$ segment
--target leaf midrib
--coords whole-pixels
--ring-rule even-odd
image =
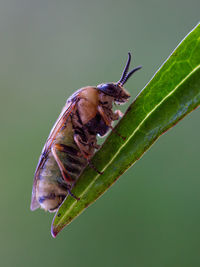
[[[133,132],[126,140],[124,143],[115,154],[112,158],[107,164],[101,171],[104,172],[111,164],[121,151],[128,143],[141,127],[148,117],[152,115],[155,110],[163,103],[188,79],[194,72],[200,68],[200,65],[199,65],[193,69],[190,73],[167,95],[149,112],[137,127]],[[82,193],[78,196],[81,197],[82,197],[96,181],[100,175],[101,174],[97,174],[95,177]],[[61,222],[70,212],[74,206],[77,202],[75,202],[77,201],[73,202],[71,206],[67,211],[60,221]]]

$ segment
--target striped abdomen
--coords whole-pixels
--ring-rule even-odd
[[[56,161],[50,149],[46,155],[46,159],[44,164],[39,171],[38,176],[36,188],[36,198],[38,202],[43,209],[51,211],[55,211],[63,201],[67,194],[67,186],[69,186],[63,179],[60,170]],[[66,169],[67,173],[71,178],[74,182],[71,183],[71,186],[76,181],[87,164],[87,160],[83,157],[77,154],[79,150],[73,139],[74,135],[74,131],[72,126],[70,118],[64,128],[57,135],[55,139],[53,144],[60,144],[65,145],[66,152],[57,151],[57,155]]]

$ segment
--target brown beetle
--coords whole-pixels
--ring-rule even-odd
[[[68,193],[76,199],[79,199],[71,193],[71,189],[85,167],[89,163],[98,173],[99,171],[92,165],[90,160],[98,148],[97,139],[97,135],[104,136],[112,126],[112,122],[119,119],[123,115],[119,109],[113,112],[112,107],[113,103],[121,104],[127,102],[130,96],[128,92],[122,87],[133,73],[141,68],[140,66],[128,72],[132,54],[128,53],[128,59],[124,70],[120,80],[116,83],[111,83],[101,84],[96,87],[89,86],[82,88],[77,91],[68,99],[45,144],[36,169],[32,193],[31,210],[34,210],[40,207],[51,212],[55,212]]]

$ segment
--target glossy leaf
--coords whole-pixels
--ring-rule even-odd
[[[156,140],[160,136],[169,129],[190,112],[199,106],[200,102],[200,25],[197,25],[186,37],[179,45],[165,62],[131,105],[123,118],[116,127],[117,132],[126,137],[125,141],[121,138],[113,131],[106,140],[101,149],[95,155],[92,160],[93,163],[99,170],[105,172],[101,176],[88,166],[82,174],[72,192],[80,198],[80,202],[68,196],[55,215],[52,226],[52,235],[55,237],[60,230],[77,216],[89,205],[93,202],[107,190],[129,167],[133,165]]]

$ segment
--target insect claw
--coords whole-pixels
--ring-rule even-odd
[[[77,200],[78,202],[80,199],[80,198],[75,196],[71,191],[69,188],[67,190],[70,196]]]
[[[127,138],[123,136],[119,133],[118,132],[116,129],[111,126],[109,126],[112,130],[114,132],[121,138],[125,141],[126,139]]]
[[[125,142],[126,138],[127,137],[122,136],[121,137]]]
[[[102,175],[104,173],[100,171],[93,165],[93,163],[89,160],[88,159],[88,163],[91,168],[95,170],[98,174]]]
[[[100,171],[99,171],[96,169],[94,169],[98,174],[103,175],[105,173]]]

